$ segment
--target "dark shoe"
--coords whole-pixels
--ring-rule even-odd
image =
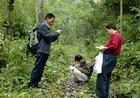
[[[98,98],[108,98],[108,96],[101,96]]]
[[[31,87],[31,85],[27,87],[29,88],[29,89],[35,92],[38,92],[39,91],[39,87],[37,86],[32,85]]]
[[[80,83],[84,81],[78,80],[73,81],[76,83]]]
[[[37,85],[33,85],[35,84],[28,83],[28,88],[39,88],[39,86]]]
[[[73,81],[76,83],[77,83],[81,82],[78,80]]]
[[[36,87],[29,87],[29,89],[35,92],[38,92],[40,90]]]
[[[38,88],[40,87],[34,86],[28,86],[28,88]]]

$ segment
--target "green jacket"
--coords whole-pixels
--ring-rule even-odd
[[[80,65],[79,69],[78,67],[79,71],[80,71],[85,74],[90,78],[91,75],[93,71],[93,66],[86,61],[86,63],[82,65]]]

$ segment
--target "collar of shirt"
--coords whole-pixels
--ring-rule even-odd
[[[119,32],[114,32],[114,33],[109,36],[111,37],[113,36],[117,33]]]
[[[49,28],[50,30],[50,28],[49,24],[45,21],[46,24]]]

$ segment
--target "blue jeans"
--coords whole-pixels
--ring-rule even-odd
[[[96,84],[97,85],[96,88],[96,92],[97,96],[100,96],[100,98],[108,98],[109,91],[109,87],[110,81],[111,73],[107,73],[109,74],[98,74]]]
[[[33,87],[38,87],[38,84],[41,79],[44,69],[46,63],[48,59],[49,55],[45,54],[37,54],[35,64],[35,66],[32,71],[29,84],[28,83],[29,88],[30,86]]]
[[[108,98],[109,93],[109,89],[110,81],[111,74],[115,66],[117,61],[117,57],[115,56],[111,53],[104,53],[103,56],[103,62],[102,69],[102,73],[101,73],[97,75],[96,88],[96,95],[100,97],[98,98]]]

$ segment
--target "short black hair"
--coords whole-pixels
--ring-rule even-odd
[[[117,30],[116,25],[112,23],[110,23],[105,27],[108,29],[112,29]]]
[[[55,18],[55,15],[51,13],[47,13],[46,17],[45,15],[45,21],[46,19],[47,18],[52,19],[50,18]]]
[[[75,61],[79,61],[83,59],[84,58],[80,55],[76,55],[75,57]]]

